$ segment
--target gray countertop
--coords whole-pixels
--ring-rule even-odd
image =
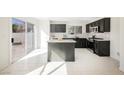
[[[101,38],[95,39],[90,38],[89,40],[87,37],[87,40],[92,42],[97,41],[109,41],[111,40]]]
[[[101,39],[95,39],[95,41],[109,41],[111,40]]]
[[[49,40],[46,42],[51,43],[76,43],[76,41],[72,40]]]

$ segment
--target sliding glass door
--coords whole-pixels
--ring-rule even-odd
[[[34,39],[34,24],[28,23],[27,24],[27,53],[32,52],[30,51],[34,50],[34,44],[35,46],[34,42],[35,44]]]
[[[22,57],[25,56],[25,22],[14,18],[12,18],[12,39],[11,37],[12,41],[12,62],[14,62],[18,60]]]
[[[32,52],[30,51],[34,50],[35,46],[34,29],[34,24],[33,24],[26,22],[23,21],[15,18],[12,18],[12,39],[11,37],[12,45],[12,62],[15,62],[26,55],[26,54]]]

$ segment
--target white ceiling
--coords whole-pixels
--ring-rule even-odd
[[[57,21],[94,21],[100,19],[102,17],[38,17],[38,19],[43,20]]]

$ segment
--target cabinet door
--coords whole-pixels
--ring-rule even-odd
[[[104,25],[105,25],[104,29],[105,27],[104,32],[110,32],[110,18],[105,18]]]
[[[95,53],[100,56],[109,56],[110,54],[110,41],[95,41]]]
[[[75,44],[75,48],[78,48],[79,45],[78,40],[79,39],[75,38],[76,43]]]
[[[79,38],[77,38],[77,48],[82,48],[82,40]]]
[[[99,21],[96,21],[95,25],[98,26],[99,26]]]
[[[86,27],[86,33],[89,33],[89,24],[87,24]]]
[[[66,32],[66,25],[64,24],[56,24],[55,28],[56,32]]]
[[[66,24],[50,24],[50,32],[53,33],[61,33],[66,32]]]
[[[101,19],[99,22],[99,28],[100,26],[99,32],[110,32],[110,18],[103,18],[105,19]]]
[[[82,48],[86,48],[86,42],[87,44],[86,39],[87,38],[82,38],[81,41],[81,46]]]
[[[91,23],[91,26],[94,27],[95,26],[95,22]]]
[[[94,24],[92,23],[90,23],[90,25],[92,28]]]
[[[100,26],[99,31],[100,32],[102,32],[103,34],[104,30],[104,19],[100,19],[102,20],[99,20],[99,28]]]
[[[94,44],[95,48],[95,53],[98,54],[99,54],[99,51],[98,48],[99,50],[98,43],[96,40]]]
[[[52,33],[56,32],[55,29],[55,24],[50,24],[50,32]]]
[[[94,27],[97,26],[97,22],[96,20],[93,24]]]
[[[86,42],[84,38],[77,38],[75,39],[76,41],[75,48],[85,48],[86,46]]]

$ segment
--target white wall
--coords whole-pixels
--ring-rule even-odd
[[[122,18],[120,18],[120,70],[124,72],[124,17]]]
[[[111,25],[110,38],[111,43],[110,46],[110,56],[115,59],[120,60],[120,55],[119,57],[120,51],[120,18],[118,17],[112,17],[111,20]]]
[[[49,40],[50,30],[50,21],[48,20],[41,20],[40,22],[39,35],[41,35],[41,37],[39,37],[40,43],[39,47],[43,49],[43,48],[46,49],[47,47],[47,40]]]
[[[12,34],[10,34],[12,30],[11,29],[11,18],[0,17],[0,70],[4,68],[10,64],[10,56],[11,58],[10,53],[10,43],[11,45],[10,41],[11,43],[10,36]]]

